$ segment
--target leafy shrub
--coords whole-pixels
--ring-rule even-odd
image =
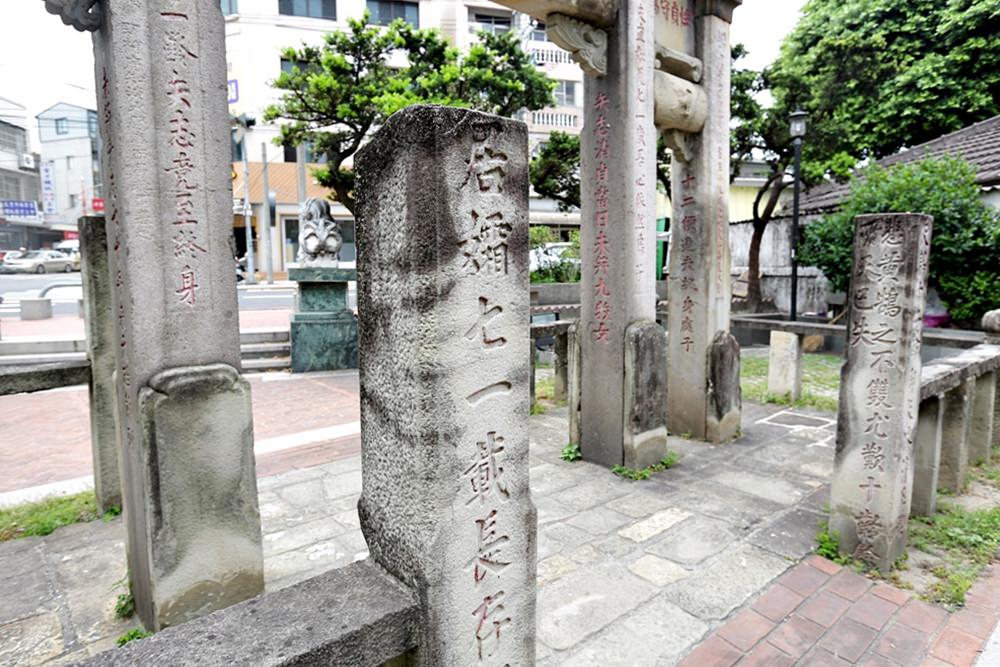
[[[822,269],[835,291],[847,291],[853,260],[853,220],[857,215],[869,213],[908,212],[926,213],[934,217],[929,276],[929,285],[935,288],[955,321],[967,325],[976,325],[984,313],[1000,304],[1000,215],[981,201],[974,170],[960,158],[927,158],[914,163],[896,165],[889,168],[873,165],[852,180],[852,196],[840,210],[805,228],[805,238],[799,253],[799,263],[815,265]]]

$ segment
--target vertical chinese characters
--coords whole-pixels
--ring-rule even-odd
[[[608,227],[608,181],[609,129],[606,113],[610,100],[606,94],[600,91],[596,95],[593,107],[596,117],[592,131],[595,142],[594,148],[596,167],[594,174],[595,190],[595,208],[594,219],[596,232],[593,250],[594,286],[594,326],[592,334],[595,341],[608,344],[610,331],[608,325],[612,309],[611,293],[608,285],[609,263],[607,227]]]

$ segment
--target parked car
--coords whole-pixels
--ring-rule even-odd
[[[72,259],[63,253],[52,250],[37,250],[27,252],[14,259],[4,258],[3,265],[7,272],[37,273],[41,274],[49,272],[70,272],[74,270]]]

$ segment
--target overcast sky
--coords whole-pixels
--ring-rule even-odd
[[[96,109],[92,48],[89,34],[80,33],[62,24],[59,18],[46,13],[42,0],[4,0],[6,15],[14,19],[4,21],[0,33],[0,98],[11,100],[26,107],[32,143],[37,151],[37,132],[33,116],[56,103],[62,101]],[[742,42],[750,51],[743,67],[759,69],[772,62],[778,53],[780,42],[796,23],[800,9],[806,0],[745,0],[735,12],[732,33],[733,42]],[[0,99],[0,118],[7,119],[16,111]]]

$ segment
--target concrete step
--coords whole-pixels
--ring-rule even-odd
[[[82,338],[67,336],[52,336],[33,339],[25,339],[21,338],[0,340],[0,363],[16,363],[9,360],[9,356],[25,355],[38,356],[53,354],[76,353],[82,354],[86,352],[86,341]],[[273,344],[284,343],[287,347],[289,340],[289,328],[277,328],[273,329],[257,329],[240,332],[241,350],[250,345]]]
[[[283,328],[259,329],[243,330],[240,334],[240,339],[241,345],[264,343],[285,342],[289,341],[290,333],[288,326]]]
[[[249,359],[242,359],[242,370],[245,372],[253,372],[274,371],[287,370],[291,368],[291,361],[290,356]]]
[[[241,344],[241,358],[245,360],[250,359],[290,356],[290,342],[270,342],[268,343]]]

